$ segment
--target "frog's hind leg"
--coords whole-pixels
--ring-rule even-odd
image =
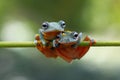
[[[84,40],[82,41],[90,41],[90,44],[87,46],[78,46],[76,49],[76,54],[77,52],[76,58],[78,58],[79,59],[87,53],[91,45],[92,46],[95,42],[95,40],[90,38],[91,37],[86,36]]]
[[[73,60],[72,59],[71,57],[66,54],[68,54],[66,50],[68,49],[64,48],[57,48],[56,52],[57,50],[57,55],[69,63]]]

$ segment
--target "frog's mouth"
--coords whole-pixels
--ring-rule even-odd
[[[55,31],[44,32],[43,34],[45,39],[50,40],[55,39],[57,35],[61,33],[63,31],[53,30]]]

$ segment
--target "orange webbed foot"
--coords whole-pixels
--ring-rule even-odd
[[[88,36],[87,35],[83,41],[90,41],[90,44],[89,45],[91,46],[96,43],[96,41]]]
[[[90,44],[87,46],[78,46],[76,49],[76,58],[80,59],[82,57],[87,53],[90,47],[91,46],[96,43],[95,40],[90,38],[91,37],[86,36],[83,41],[90,41]]]
[[[36,34],[35,36],[35,40],[40,40],[40,38],[39,34]]]

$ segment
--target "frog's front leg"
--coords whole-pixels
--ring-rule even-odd
[[[40,36],[41,43],[42,41],[43,46],[46,46],[46,42],[43,36],[42,30],[40,28],[39,32]]]
[[[82,33],[81,31],[78,35],[77,45],[79,45],[82,38]]]
[[[39,34],[36,34],[35,36],[35,40],[40,40],[40,38]]]
[[[40,37],[39,34],[36,34],[35,37],[34,44],[37,46],[41,45]]]
[[[53,47],[59,47],[60,44],[58,44],[60,43],[55,40],[53,40]]]

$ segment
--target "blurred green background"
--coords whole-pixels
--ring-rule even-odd
[[[66,23],[66,29],[72,30],[85,33],[83,34],[85,35],[89,35],[95,39],[99,41],[99,40],[104,41],[113,41],[120,40],[119,33],[120,35],[120,0],[66,0],[0,0],[0,40],[3,41],[33,41],[34,39],[34,35],[39,32],[38,31],[38,30],[41,26],[42,22],[47,21],[55,21],[64,20]],[[0,51],[0,80],[120,80],[120,68],[119,70],[120,64],[120,48],[118,47],[92,47],[86,55],[80,60],[76,60],[71,63],[70,64],[59,58],[55,59],[49,59],[40,53],[37,49],[33,48],[1,48]]]

